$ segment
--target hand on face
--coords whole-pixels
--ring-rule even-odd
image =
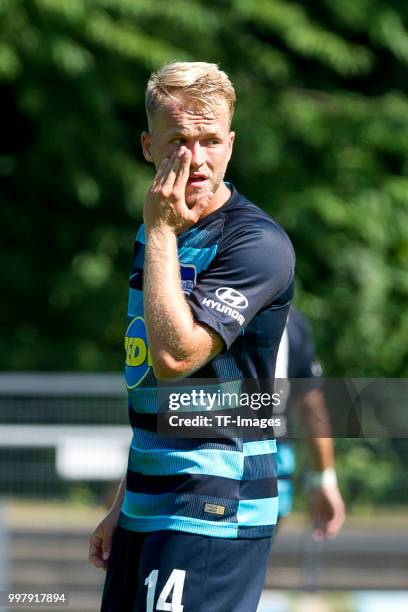
[[[171,154],[170,158],[163,158],[157,171],[154,181],[148,192],[144,208],[144,221],[147,229],[153,226],[167,226],[176,233],[180,233],[197,222],[214,194],[205,193],[189,208],[186,203],[185,192],[190,173],[191,153],[186,147],[180,147]]]

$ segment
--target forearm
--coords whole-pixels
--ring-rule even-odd
[[[121,481],[116,494],[115,499],[109,512],[111,514],[115,516],[115,517],[119,517],[121,507],[126,489],[126,472]]]
[[[160,371],[160,365],[164,360],[171,365],[172,360],[176,369],[178,361],[184,363],[184,367],[190,366],[193,370],[197,360],[196,326],[190,308],[181,289],[179,265],[177,251],[177,242],[175,232],[167,226],[154,226],[147,230],[147,244],[145,254],[144,277],[144,304],[145,318],[153,366]]]
[[[303,408],[303,416],[309,429],[309,436],[312,470],[309,474],[308,480],[309,496],[309,507],[314,526],[313,533],[317,540],[327,537],[335,537],[341,529],[345,519],[345,511],[343,499],[337,485],[337,478],[334,466],[334,455],[333,440],[331,432],[329,415],[323,394],[320,389],[316,389],[304,395],[302,400]]]
[[[310,445],[311,465],[313,470],[321,472],[327,469],[334,469],[334,459],[333,442],[332,438],[318,438],[310,437]]]
[[[334,468],[334,458],[333,441],[329,415],[322,391],[319,389],[314,389],[305,394],[302,398],[301,403],[301,408],[303,420],[306,428],[306,434],[309,441],[312,469],[321,472],[327,469]]]

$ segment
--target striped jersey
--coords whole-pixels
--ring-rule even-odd
[[[198,438],[164,437],[157,433],[158,385],[152,370],[144,317],[143,294],[143,271],[145,244],[145,235],[143,225],[136,235],[129,291],[127,326],[125,338],[125,378],[129,399],[129,417],[133,432],[128,465],[126,490],[118,523],[126,529],[143,532],[159,530],[176,530],[215,537],[232,538],[257,538],[272,535],[277,518],[276,445],[272,432],[261,432],[249,441],[226,434],[223,438]],[[196,321],[210,327],[218,333],[224,342],[224,350],[195,374],[193,378],[219,381],[239,381],[262,378],[273,382],[277,352],[293,291],[294,256],[291,244],[283,229],[265,213],[238,193],[232,185],[228,184],[232,195],[224,205],[178,236],[177,240],[181,286]]]

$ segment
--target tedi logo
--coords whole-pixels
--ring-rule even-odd
[[[125,381],[128,389],[133,389],[139,385],[148,373],[152,363],[149,347],[148,347],[146,326],[143,317],[137,316],[131,320],[127,329],[125,336]]]
[[[245,309],[248,305],[248,300],[243,294],[236,290],[228,287],[221,287],[216,290],[216,296],[223,302],[231,307],[241,309]]]
[[[238,322],[241,327],[244,324],[245,320],[244,316],[237,310],[236,310],[230,306],[235,306],[242,309],[247,307],[248,303],[247,299],[240,293],[232,289],[223,287],[218,289],[216,292],[217,297],[226,303],[221,303],[215,300],[209,298],[205,298],[202,300],[202,304],[227,315],[231,317]]]

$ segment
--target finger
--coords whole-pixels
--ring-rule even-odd
[[[101,558],[101,554],[100,550],[97,552],[90,552],[88,558],[91,564],[92,564],[99,569],[99,568],[103,568],[106,564],[106,562]]]
[[[161,161],[158,169],[157,170],[153,183],[152,187],[159,187],[163,178],[163,176],[165,172],[170,161],[169,157],[164,157]]]
[[[326,522],[321,512],[318,511],[314,513],[313,522],[313,538],[317,541],[324,539],[325,535],[325,530]]]
[[[89,559],[90,563],[98,569],[106,569],[107,565],[107,563],[98,557],[91,557],[90,555]]]
[[[110,555],[111,549],[112,540],[112,536],[110,535],[105,535],[105,536],[102,543],[102,557],[104,561],[107,561]]]
[[[318,537],[323,538],[333,538],[337,536],[342,526],[344,521],[344,517],[339,513],[335,513],[332,517],[324,516],[321,521],[316,530]]]
[[[89,542],[89,556],[97,556],[100,551],[101,547],[101,540],[98,536],[92,535]]]
[[[163,168],[158,181],[156,184],[156,189],[160,190],[164,190],[169,193],[173,187],[176,174],[174,170],[174,166],[178,157],[178,151],[176,150],[169,156],[167,164]],[[178,169],[178,163],[177,166]]]
[[[317,542],[319,542],[325,539],[325,536],[323,531],[319,529],[314,529],[313,532],[313,539]]]
[[[184,190],[187,184],[188,178],[189,178],[191,159],[192,158],[191,153],[187,148],[184,147],[180,149],[179,156],[181,163],[173,186],[177,189]]]
[[[103,562],[101,558],[101,543],[100,538],[92,537],[90,541],[88,558],[91,563],[96,567],[100,567]]]
[[[335,538],[339,531],[339,527],[336,524],[332,523],[329,522],[326,527],[325,533],[325,537],[328,538]]]
[[[333,518],[329,521],[328,520],[327,529],[327,537],[332,538],[336,537],[340,531],[344,523],[345,518],[343,513],[341,512],[337,512]]]
[[[157,189],[159,189],[163,181],[163,178],[166,174],[168,166],[170,162],[170,158],[166,157],[162,160],[162,161],[158,169],[153,183],[153,187]]]
[[[175,185],[176,178],[180,168],[181,162],[180,158],[178,156],[174,156],[174,158],[172,157],[166,169],[167,175],[163,173],[163,178],[160,187],[165,189],[171,191]]]

